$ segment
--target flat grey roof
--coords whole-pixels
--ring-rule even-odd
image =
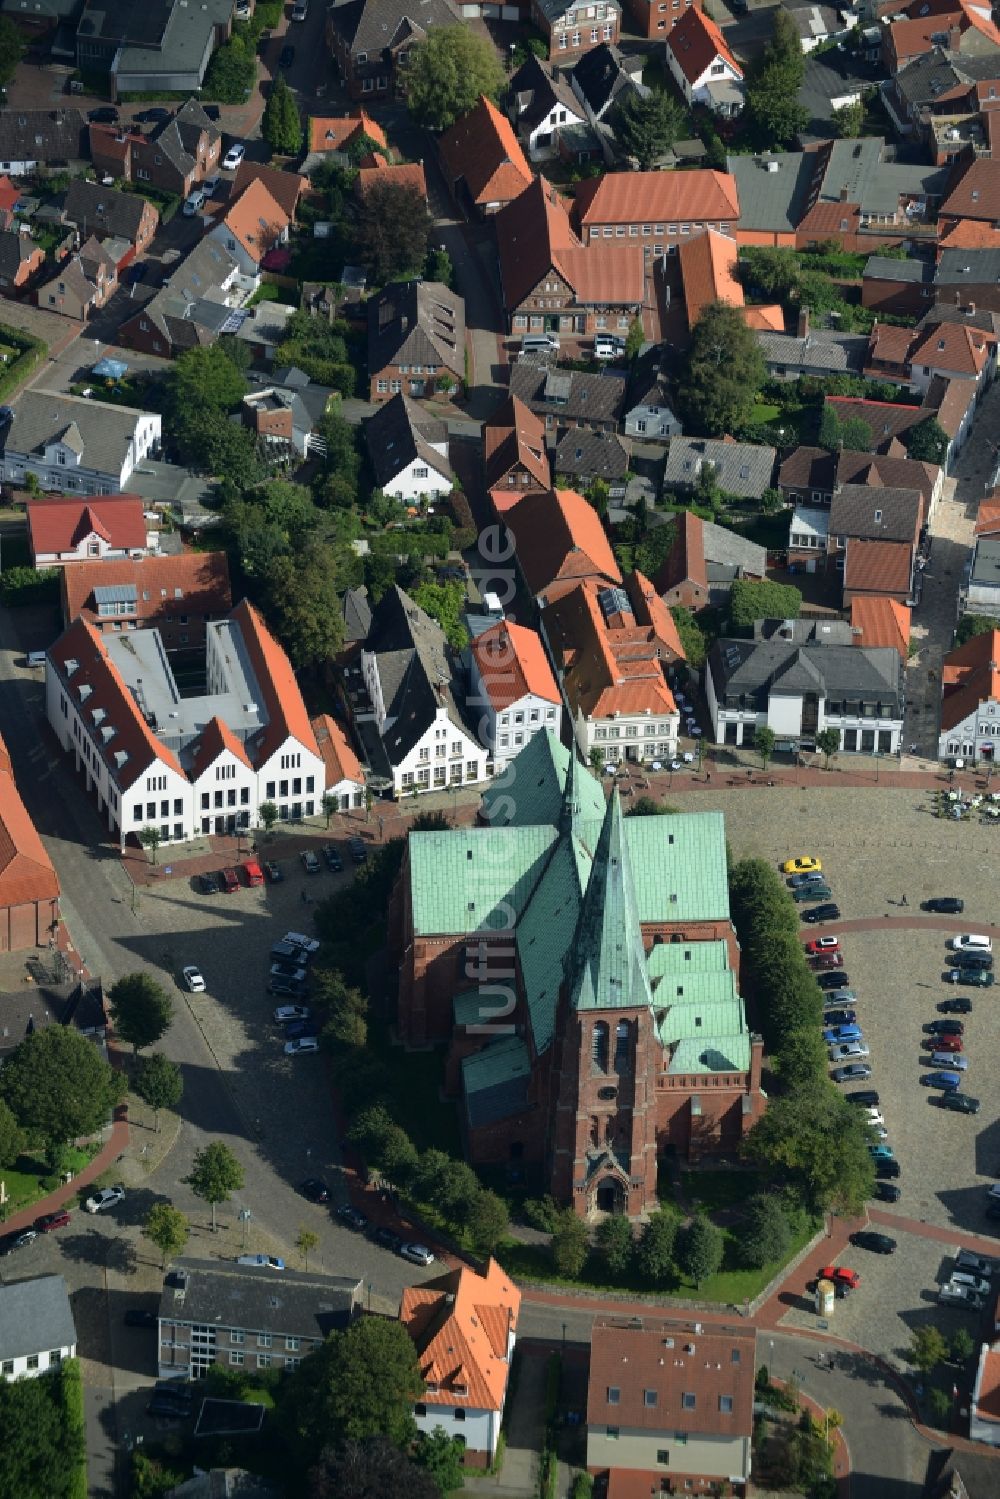
[[[972,572],[970,581],[985,586],[1000,587],[1000,538],[980,537],[975,548]]]
[[[346,1326],[359,1303],[362,1282],[358,1276],[327,1276],[310,1273],[241,1265],[233,1261],[201,1260],[186,1257],[176,1260],[164,1282],[159,1309],[160,1319],[319,1338],[335,1328]]]

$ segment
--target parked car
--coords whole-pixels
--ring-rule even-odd
[[[972,1010],[972,1000],[962,995],[940,1002],[937,1007],[938,1011],[944,1014],[969,1014]]]
[[[328,1202],[330,1198],[330,1190],[326,1182],[317,1178],[308,1178],[299,1185],[299,1192],[311,1202],[321,1204]]]
[[[865,1111],[867,1122],[873,1125],[885,1126],[885,1119],[877,1105],[868,1105]]]
[[[367,844],[359,837],[355,836],[348,839],[348,845],[353,861],[359,865],[366,862],[368,855]]]
[[[968,985],[972,987],[992,987],[995,981],[995,976],[991,970],[964,967],[947,970],[943,976],[944,981],[950,983]]]
[[[945,1049],[945,1042],[959,1040],[959,1038],[941,1037],[938,1047],[931,1052],[929,1059],[931,1065],[940,1066],[950,1070],[964,1071],[968,1069],[969,1059],[966,1054]]]
[[[161,107],[152,107],[137,113],[133,117],[133,121],[143,124],[152,123],[159,123],[171,119],[171,113],[168,109]]]
[[[38,1231],[32,1228],[11,1232],[0,1239],[0,1256],[5,1256],[32,1243],[38,1237]]]
[[[36,1219],[33,1226],[38,1232],[47,1233],[70,1224],[71,1218],[69,1211],[63,1208],[42,1216]]]
[[[876,1178],[898,1178],[901,1174],[901,1169],[898,1160],[893,1159],[891,1160],[880,1160],[875,1163],[875,1172]]]
[[[805,944],[806,953],[810,955],[819,955],[839,950],[839,938],[831,934],[827,934],[811,940]]]
[[[850,987],[850,978],[841,972],[824,972],[816,975],[816,981],[820,988],[825,991]]]
[[[87,118],[89,123],[106,124],[117,124],[119,120],[119,110],[112,106],[101,106],[88,112]]]
[[[858,995],[853,988],[845,986],[826,991],[823,996],[824,1009],[845,1005],[852,1005],[858,1001]]]
[[[853,1063],[848,1065],[835,1068],[830,1075],[832,1080],[836,1083],[867,1080],[872,1076],[871,1067],[865,1063]]]
[[[204,189],[200,186],[193,189],[184,201],[182,213],[186,216],[195,216],[204,208],[206,201],[206,195]]]
[[[310,850],[303,850],[300,855],[301,862],[306,873],[311,874],[318,874],[321,868],[319,860],[315,853]]]
[[[877,1107],[880,1102],[880,1095],[875,1089],[859,1089],[845,1095],[846,1101],[853,1105],[868,1107]]]
[[[285,963],[297,969],[306,965],[308,960],[308,955],[300,948],[293,944],[281,941],[274,944],[270,950],[270,957],[273,962]]]
[[[286,1268],[284,1260],[279,1257],[259,1253],[241,1255],[237,1257],[237,1264],[277,1270],[282,1270]]]
[[[834,903],[825,903],[811,908],[803,912],[803,920],[808,923],[813,924],[831,920],[841,920],[841,909]]]
[[[274,860],[264,861],[264,872],[267,879],[270,883],[275,884],[283,882],[284,875],[280,867]]]
[[[218,875],[209,871],[196,877],[199,890],[204,894],[211,895],[219,892],[222,888],[220,879]]]
[[[92,1215],[109,1209],[124,1200],[126,1193],[124,1185],[120,1184],[100,1190],[84,1201],[84,1210]]]
[[[221,871],[221,878],[224,889],[226,893],[234,893],[240,889],[240,883],[236,870],[232,868],[226,868]]]
[[[845,1266],[827,1266],[817,1271],[817,1279],[823,1279],[846,1284],[852,1289],[856,1289],[861,1284],[861,1275],[855,1270]]]
[[[992,941],[987,935],[971,933],[958,934],[948,941],[948,946],[954,951],[960,953],[969,950],[985,953],[992,953]]]
[[[921,1085],[945,1091],[954,1091],[959,1088],[961,1081],[961,1076],[959,1072],[951,1070],[941,1070],[923,1074],[920,1079]]]
[[[282,935],[281,941],[303,949],[305,953],[312,955],[318,952],[320,945],[319,941],[304,934],[293,931],[289,931]]]
[[[267,986],[267,994],[285,996],[302,999],[308,997],[308,985],[303,981],[280,977],[270,976]]]
[[[839,952],[825,952],[810,959],[813,969],[818,972],[832,970],[842,969],[844,964],[843,954]]]
[[[284,1048],[285,1054],[291,1056],[306,1053],[319,1052],[319,1040],[315,1037],[303,1036],[286,1042]]]
[[[312,1011],[308,1006],[297,1004],[280,1005],[274,1010],[273,1017],[275,1024],[284,1025],[294,1021],[305,1020],[312,1018]]]
[[[787,860],[781,866],[782,872],[789,875],[804,873],[814,873],[822,870],[822,862],[814,856],[798,856]]]
[[[886,1161],[895,1159],[894,1152],[891,1147],[883,1143],[869,1144],[867,1148],[875,1161]]]
[[[939,1287],[938,1292],[938,1302],[945,1304],[964,1306],[973,1311],[981,1311],[984,1305],[984,1297],[965,1285],[950,1282]]]
[[[829,1045],[845,1042],[859,1041],[863,1039],[861,1028],[855,1023],[834,1024],[823,1030],[823,1039]]]
[[[298,983],[304,983],[308,976],[305,968],[288,963],[278,962],[271,964],[269,974],[271,978],[283,978],[292,980]]]
[[[403,1258],[417,1265],[428,1266],[434,1263],[435,1257],[429,1248],[421,1244],[411,1242],[400,1245],[399,1253]]]
[[[984,1296],[988,1295],[990,1291],[990,1279],[980,1275],[971,1270],[956,1267],[951,1276],[951,1283],[966,1286],[977,1294]]]
[[[923,901],[921,907],[924,911],[942,914],[960,914],[964,912],[964,901],[955,897],[940,897]]]
[[[222,178],[217,174],[203,179],[202,186],[207,198],[212,198],[218,189]]]
[[[866,1043],[860,1040],[829,1046],[828,1056],[831,1063],[840,1063],[865,1059],[870,1056],[870,1051]]]
[[[887,1235],[881,1233],[869,1231],[859,1231],[850,1236],[850,1243],[873,1252],[883,1254],[892,1254],[896,1248],[896,1241]]]
[[[856,1026],[857,1014],[853,1009],[832,1008],[823,1012],[823,1025],[832,1027]],[[842,1040],[851,1038],[839,1036],[832,1039]]]
[[[809,884],[826,883],[826,877],[821,871],[811,871],[792,875],[787,882],[789,887],[794,890]]]
[[[364,1213],[350,1204],[343,1204],[337,1210],[337,1216],[350,1227],[358,1232],[362,1231],[367,1227],[368,1219]]]
[[[793,891],[791,896],[795,902],[801,904],[828,900],[832,895],[832,891],[829,886],[819,883],[810,883]]]
[[[963,1040],[961,1036],[945,1035],[938,1036],[927,1036],[923,1038],[923,1047],[939,1053],[962,1052],[963,1048]]]
[[[202,993],[206,991],[205,981],[199,969],[193,965],[188,965],[182,969],[182,975],[185,986],[191,993]]]
[[[983,1255],[968,1249],[962,1248],[958,1252],[954,1261],[957,1269],[990,1279],[997,1272],[998,1262],[990,1256]]]
[[[279,67],[284,70],[290,69],[294,62],[295,56],[295,47],[290,45],[285,45],[281,50],[279,57]]]
[[[137,1307],[131,1307],[126,1309],[123,1320],[127,1327],[149,1329],[158,1327],[158,1314],[155,1310]]]
[[[344,869],[340,854],[335,845],[328,844],[323,847],[323,856],[328,868],[332,872],[340,872]]]
[[[980,1100],[969,1095],[956,1091],[938,1093],[934,1099],[939,1107],[952,1111],[974,1115],[980,1112],[981,1105]]]
[[[899,1201],[901,1196],[901,1189],[892,1184],[882,1181],[876,1181],[873,1195],[875,1200],[891,1203]]]
[[[947,1019],[932,1021],[923,1025],[923,1030],[925,1034],[941,1036],[945,1035],[960,1036],[964,1034],[964,1023],[956,1020]]]
[[[236,171],[244,159],[246,149],[244,144],[237,142],[230,147],[225,156],[222,163],[223,170],[228,171]]]
[[[390,1227],[380,1226],[375,1229],[372,1235],[373,1242],[394,1252],[399,1252],[403,1242],[401,1235]]]
[[[290,1040],[305,1037],[317,1037],[320,1033],[320,1024],[318,1020],[299,1020],[289,1023],[285,1030],[286,1038]]]

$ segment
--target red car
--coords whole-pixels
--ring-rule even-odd
[[[839,951],[839,939],[832,935],[824,935],[805,943],[805,949],[808,955],[815,956]]]
[[[45,1233],[70,1225],[71,1220],[69,1211],[62,1209],[35,1219],[34,1227],[39,1231]]]
[[[844,966],[844,955],[838,951],[834,952],[827,951],[812,957],[813,968],[817,971],[826,971],[840,969]]]
[[[221,870],[221,879],[226,893],[233,893],[239,890],[240,886],[240,882],[235,869],[229,868]]]
[[[853,1269],[846,1267],[839,1267],[827,1266],[818,1271],[817,1278],[829,1280],[833,1282],[839,1282],[853,1289],[857,1288],[861,1281],[860,1275]]]
[[[935,1052],[941,1052],[958,1053],[964,1051],[962,1037],[949,1035],[927,1037],[924,1043],[927,1048]]]

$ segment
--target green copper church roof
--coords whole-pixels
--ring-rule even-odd
[[[726,1072],[745,1072],[749,1070],[751,1053],[749,1034],[745,1031],[739,1034],[703,1039],[690,1038],[679,1041],[673,1053],[666,1071],[671,1075],[714,1074]]]
[[[514,828],[462,828],[411,834],[409,846],[414,931],[417,935],[471,933],[481,929],[510,929],[521,916],[540,876],[557,834],[553,826]]]
[[[563,978],[564,957],[573,939],[578,921],[583,891],[590,877],[591,858],[584,845],[577,838],[561,838],[517,929],[517,948],[530,1016],[536,1052],[544,1052],[552,1042],[558,997]]]
[[[620,797],[615,789],[608,806],[565,969],[571,1005],[580,1010],[649,1007],[651,1000],[640,921]]]
[[[649,953],[647,966],[651,982],[669,974],[697,973],[727,970],[729,966],[729,951],[727,942],[721,940],[689,943],[662,942],[655,945]]]
[[[530,1061],[528,1049],[522,1038],[514,1036],[490,1043],[480,1051],[464,1059],[462,1063],[462,1077],[468,1121],[473,1126],[488,1124],[516,1112],[527,1105],[530,1074]]]
[[[572,759],[575,769],[571,791],[580,816],[604,820],[604,795],[600,784],[589,771],[583,768],[549,729],[534,735],[500,776],[485,790],[482,801],[482,814],[492,827],[522,828],[539,825],[560,826],[568,770]]]

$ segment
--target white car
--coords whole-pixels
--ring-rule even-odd
[[[878,1108],[873,1106],[866,1107],[866,1118],[867,1122],[875,1126],[885,1126],[885,1121],[884,1117]]]
[[[100,1190],[86,1200],[84,1204],[84,1210],[89,1213],[94,1214],[98,1213],[114,1206],[123,1200],[126,1194],[124,1186],[118,1185]]]
[[[222,163],[223,170],[230,171],[235,171],[240,165],[244,158],[246,149],[244,144],[240,143],[235,143],[229,149]]]
[[[202,188],[207,198],[212,197],[217,190],[221,180],[220,176],[217,174],[203,180]]]
[[[282,942],[302,949],[309,954],[314,954],[319,950],[320,944],[318,940],[311,938],[304,934],[293,931],[289,931],[282,936]]]
[[[285,1262],[281,1258],[264,1254],[247,1254],[236,1257],[238,1264],[277,1270],[285,1270]]]
[[[193,993],[203,993],[206,989],[205,981],[199,969],[194,965],[183,968],[182,973],[186,988]]]
[[[291,1004],[279,1006],[275,1009],[273,1018],[276,1024],[282,1025],[297,1021],[311,1020],[312,1012],[308,1006]]]
[[[206,195],[203,188],[199,187],[193,190],[186,199],[183,206],[183,215],[188,216],[194,216],[202,210],[206,201]]]
[[[951,1277],[951,1284],[967,1288],[978,1295],[985,1296],[989,1294],[991,1286],[990,1280],[976,1275],[969,1271],[955,1269]]]
[[[983,1297],[967,1286],[951,1282],[940,1287],[938,1291],[938,1302],[964,1305],[971,1310],[980,1311],[984,1304]]]
[[[957,936],[950,940],[949,945],[955,952],[970,951],[980,951],[986,953],[992,953],[992,942],[988,937],[983,935],[966,933]]]
[[[435,1255],[425,1246],[418,1243],[404,1243],[398,1251],[400,1256],[413,1263],[424,1266],[428,1266],[435,1262]]]
[[[869,1047],[861,1040],[832,1046],[829,1048],[828,1055],[831,1062],[838,1063],[867,1059],[870,1055]]]
[[[303,1036],[285,1043],[284,1050],[286,1055],[292,1056],[302,1053],[308,1053],[319,1052],[319,1038]]]

